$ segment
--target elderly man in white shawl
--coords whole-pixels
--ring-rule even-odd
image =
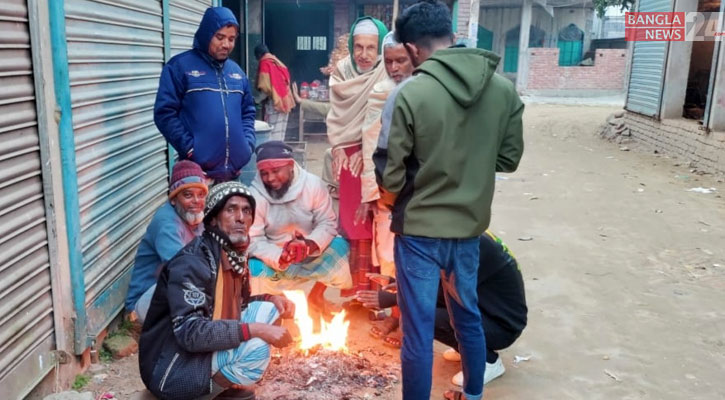
[[[371,249],[372,237],[372,215],[356,213],[362,201],[360,176],[363,169],[362,144],[363,123],[365,119],[368,98],[375,84],[388,78],[381,60],[382,40],[388,32],[382,22],[370,17],[360,17],[352,26],[349,42],[350,56],[339,61],[330,78],[330,111],[327,117],[327,134],[333,149],[333,175],[339,183],[339,231],[350,243],[350,267],[353,280],[353,288],[342,293],[343,297],[354,295],[356,291],[370,289],[369,281],[365,274],[372,271]]]

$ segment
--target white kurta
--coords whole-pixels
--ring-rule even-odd
[[[280,199],[274,199],[269,195],[258,174],[252,184],[251,190],[256,202],[256,209],[255,220],[250,230],[251,242],[249,250],[250,256],[260,259],[265,264],[275,270],[279,270],[279,260],[284,244],[295,238],[295,231],[302,233],[306,238],[315,242],[319,248],[318,252],[309,256],[317,256],[324,252],[337,233],[337,217],[334,211],[331,197],[327,189],[327,185],[318,177],[305,171],[299,165],[295,164],[293,181],[287,193]]]

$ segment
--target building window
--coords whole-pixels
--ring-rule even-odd
[[[312,48],[312,38],[309,36],[298,36],[297,39],[297,50],[300,51],[307,50],[311,50]]]
[[[512,73],[516,73],[517,71],[519,51],[519,46],[520,26],[516,26],[508,31],[506,35],[503,72]],[[538,48],[543,47],[546,39],[546,32],[536,26],[530,26],[529,33],[529,48]]]
[[[327,50],[327,37],[325,36],[314,36],[312,39],[312,50],[316,50],[325,51]]]
[[[559,32],[558,38],[559,58],[559,66],[575,66],[579,64],[582,58],[583,41],[584,33],[574,24],[570,24]]]
[[[493,32],[488,30],[480,25],[478,26],[477,43],[477,48],[483,49],[491,51],[493,48]]]
[[[518,44],[512,45],[507,44],[505,48],[504,59],[504,66],[503,71],[506,72],[517,73],[518,58],[519,50]]]

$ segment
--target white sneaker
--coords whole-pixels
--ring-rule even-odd
[[[449,348],[443,352],[443,358],[448,361],[456,362],[460,362],[461,361],[461,357],[459,353],[454,349],[453,348]]]
[[[505,370],[501,357],[497,357],[499,358],[492,364],[486,362],[486,367],[484,375],[484,380],[483,384],[485,385],[504,374]],[[463,373],[464,372],[460,371],[452,377],[451,381],[454,385],[461,386],[463,385]]]

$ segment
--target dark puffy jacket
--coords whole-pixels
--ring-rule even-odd
[[[224,7],[212,7],[206,11],[195,35],[194,48],[171,58],[162,71],[154,109],[154,118],[157,128],[177,151],[182,159],[189,158],[198,163],[212,179],[224,181],[236,178],[253,153],[256,142],[254,127],[255,107],[248,79],[243,70],[232,60],[217,62],[208,55],[208,46],[215,32],[226,25],[239,26],[232,12]]]
[[[139,363],[141,378],[148,389],[160,399],[184,400],[197,398],[211,392],[211,359],[213,352],[238,347],[243,339],[239,320],[212,320],[217,271],[220,262],[221,246],[206,233],[188,244],[172,259],[161,272],[143,328],[139,343]]]

